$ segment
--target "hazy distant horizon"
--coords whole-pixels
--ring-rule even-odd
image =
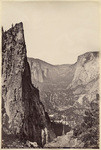
[[[4,29],[5,30],[9,30],[7,29],[11,28],[12,22],[14,26],[16,23],[23,22],[25,39],[27,50],[27,56],[33,58],[42,60],[53,65],[70,64],[74,64],[77,60],[78,56],[90,51],[99,51],[100,47],[99,28],[99,4],[96,2],[41,2],[8,2],[6,1],[2,3],[2,25]]]

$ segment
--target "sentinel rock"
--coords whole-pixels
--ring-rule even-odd
[[[26,50],[26,48],[24,36],[23,24],[19,23],[14,26],[7,31],[2,31],[2,136],[6,135],[17,135],[23,138],[32,142],[37,142],[39,146],[43,146],[46,142],[51,140],[55,136],[51,128],[51,124],[48,115],[45,111],[44,107],[40,100],[39,95],[39,89],[35,88],[31,81],[30,67],[27,61]],[[45,129],[45,132],[47,129],[47,135],[42,135],[42,133]],[[48,139],[45,138],[47,137]]]
[[[6,132],[10,134],[11,132],[16,134],[19,133],[22,126],[22,121],[24,117],[24,108],[23,106],[24,104],[22,100],[22,75],[25,69],[24,59],[26,58],[26,49],[23,32],[22,23],[19,24],[18,24],[13,28],[12,28],[6,32],[3,32],[2,35],[2,83],[2,95],[3,113],[3,127]],[[4,121],[5,119],[6,121],[8,117],[8,122],[7,125]]]

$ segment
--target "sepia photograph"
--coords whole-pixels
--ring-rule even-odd
[[[2,56],[1,65],[1,91],[2,89],[1,100],[1,149],[40,149],[38,148],[47,149],[59,149],[57,148],[66,149],[100,149],[100,112],[99,108],[100,92],[100,67],[99,63],[100,59],[100,26],[99,2],[95,1],[20,1],[15,1],[2,1],[1,14],[1,58]]]

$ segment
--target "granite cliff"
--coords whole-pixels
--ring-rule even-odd
[[[10,147],[6,144],[7,137],[11,136],[18,137],[26,141],[27,140],[38,143],[39,147],[43,147],[43,145],[49,141],[51,141],[55,136],[51,128],[51,125],[49,117],[46,111],[45,110],[44,106],[40,100],[39,91],[37,88],[35,88],[31,81],[31,78],[30,67],[27,60],[25,39],[24,38],[24,32],[23,25],[24,24],[20,23],[13,26],[7,31],[4,32],[2,28],[2,143],[3,141],[2,147]]]
[[[43,91],[44,89],[48,91],[52,88],[56,89],[55,88],[55,85],[58,85],[58,88],[64,88],[69,84],[70,84],[73,78],[73,73],[75,70],[75,64],[73,65],[66,64],[60,65],[52,65],[46,62],[39,59],[29,58],[28,57],[28,61],[31,69],[31,75],[32,83],[39,87],[39,89]],[[69,75],[69,79],[68,77]],[[64,87],[63,86],[64,83]]]
[[[72,88],[82,85],[86,85],[92,81],[98,79],[99,77],[99,52],[88,52],[78,57],[77,64],[75,72],[74,77],[71,84],[70,84],[68,88]]]

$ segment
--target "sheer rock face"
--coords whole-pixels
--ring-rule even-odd
[[[32,85],[31,80],[30,69],[29,65],[27,61],[26,51],[26,47],[24,37],[23,25],[24,24],[20,23],[14,26],[7,31],[6,32],[2,31],[2,121],[3,127],[2,125],[3,134],[12,135],[10,134],[16,135],[20,135],[24,137],[24,138],[28,140],[37,142],[40,146],[44,145],[47,141],[52,140],[50,139],[54,137],[53,131],[52,133],[51,127],[50,120],[47,113],[45,111],[44,107],[39,98],[39,91]],[[46,131],[47,129],[47,133],[45,133]],[[43,135],[41,134],[44,133]]]
[[[73,80],[71,85],[75,86],[74,87],[83,84],[81,85],[85,85],[87,84],[93,80],[99,77],[99,52],[88,52],[78,57],[76,69]]]
[[[19,133],[22,126],[22,121],[24,117],[24,104],[22,100],[22,75],[25,69],[24,58],[25,60],[26,54],[26,48],[24,38],[23,29],[22,24],[18,24],[13,28],[9,29],[7,32],[3,32],[2,35],[2,83],[2,92],[3,108],[3,122],[5,127],[5,131],[10,134],[11,133]],[[4,121],[6,121],[6,116],[8,118],[8,122],[7,125]]]
[[[78,57],[76,70],[75,71],[74,77],[71,84],[67,87],[71,89],[72,89],[74,94],[78,94],[84,97],[81,98],[83,99],[81,100],[86,101],[87,98],[88,100],[88,102],[87,103],[92,101],[92,100],[96,99],[96,96],[99,92],[99,73],[100,75],[99,68],[100,70],[99,61],[99,52],[95,51],[96,52],[88,52]],[[84,104],[83,105],[84,107]]]
[[[71,81],[73,77],[73,75],[72,75],[75,69],[75,65],[66,64],[60,65],[52,65],[46,62],[39,59],[29,58],[28,57],[28,61],[31,69],[31,75],[32,83],[36,85],[34,86],[38,86],[41,91],[42,91],[50,90],[49,86],[50,87],[55,84],[55,85],[58,85],[59,88],[62,88],[63,86],[61,87],[62,84],[67,86]],[[55,87],[54,85],[54,89],[56,89],[56,86]],[[68,78],[69,75],[69,80]]]

